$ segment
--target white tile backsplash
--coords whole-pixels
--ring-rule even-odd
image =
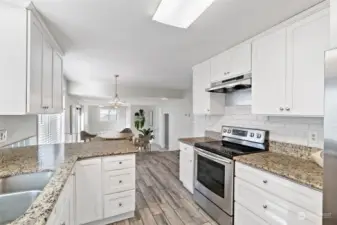
[[[292,117],[283,117],[279,116],[273,117],[269,116],[255,115],[251,114],[251,106],[234,106],[230,107],[226,107],[225,114],[222,116],[194,116],[194,135],[199,136],[204,134],[205,130],[220,131],[222,125],[238,126],[270,130],[270,140],[314,147],[323,148],[324,135],[323,130],[323,118],[314,118]],[[309,134],[314,131],[318,133],[318,139],[317,143],[309,143]]]

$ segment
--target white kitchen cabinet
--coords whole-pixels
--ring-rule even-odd
[[[193,195],[194,189],[194,151],[193,146],[188,145],[183,143],[180,143],[180,153],[179,172],[180,170],[179,178],[180,180],[188,191],[190,191]]]
[[[211,73],[210,78],[210,82],[214,82],[224,80],[226,76],[228,76],[230,72],[230,56],[228,51],[225,51],[221,53],[212,58],[211,57],[210,63],[211,61],[210,68]]]
[[[324,69],[325,51],[329,49],[329,18],[329,9],[326,9],[294,24],[287,29],[287,41],[288,45],[287,64],[287,79],[286,102],[286,109],[293,115],[307,115],[324,116]]]
[[[252,58],[251,53],[251,43],[243,43],[236,46],[226,51],[219,54],[211,59],[211,82],[220,81],[235,75],[246,74],[251,72],[251,62]]]
[[[54,84],[54,80],[59,85],[59,77],[53,77],[54,73],[53,68],[53,51],[61,52],[59,47],[38,14],[33,8],[29,9],[14,7],[5,3],[0,3],[0,28],[2,31],[0,39],[0,67],[1,74],[0,93],[0,115],[14,115],[33,114],[61,112],[62,108],[57,107],[53,107],[53,96],[56,91],[60,92],[63,90],[56,90],[60,86]]]
[[[322,193],[302,185],[300,185],[289,180],[265,171],[260,170],[244,164],[236,162],[235,165],[235,196],[234,194],[235,206],[239,206],[235,210],[235,216],[242,215],[234,220],[242,221],[237,224],[244,224],[244,221],[260,221],[258,220],[264,221],[268,224],[275,224],[318,225],[322,224]]]
[[[247,209],[236,202],[235,201],[234,208],[235,212],[234,213],[234,224],[237,225],[268,225],[268,223]]]
[[[103,204],[102,181],[102,165],[101,158],[96,158],[92,159],[84,160],[76,163],[76,216],[77,224],[83,224],[104,219],[103,218]]]
[[[41,101],[42,108],[46,111],[47,111],[52,109],[53,97],[53,50],[51,46],[48,42],[48,41],[44,39],[43,46],[43,54],[42,67],[43,71],[42,82],[42,96]]]
[[[53,52],[53,72],[52,99],[52,112],[55,113],[61,113],[63,109],[63,63],[62,58],[58,52],[54,51]]]
[[[252,108],[252,112],[256,114],[277,115],[302,116],[323,116],[324,88],[324,53],[329,47],[329,11],[326,9],[299,21],[287,27],[267,35],[253,42],[253,57]]]
[[[210,87],[210,61],[206,61],[202,63],[197,65],[193,69],[193,113],[197,115],[206,115],[204,114],[213,115],[220,115],[224,114],[225,97],[224,94],[210,93],[205,90]]]
[[[265,36],[253,42],[253,59],[252,70],[253,74],[252,81],[252,113],[259,114],[278,115],[284,113],[285,93],[286,58],[286,29],[282,29]]]

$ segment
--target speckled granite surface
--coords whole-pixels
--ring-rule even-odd
[[[134,153],[138,152],[135,146],[129,141],[106,141],[102,142],[95,142],[83,143],[65,144],[47,145],[33,146],[22,148],[6,149],[0,150],[0,178],[14,175],[35,172],[48,171],[52,170],[55,171],[53,176],[47,185],[25,214],[10,224],[11,225],[45,225],[48,218],[67,180],[76,161],[82,159],[94,157]]]
[[[185,144],[194,145],[196,143],[200,142],[204,142],[215,141],[215,139],[208,137],[191,137],[189,138],[183,138],[179,139],[179,141],[185,143]]]
[[[258,153],[247,155],[235,157],[234,160],[272,173],[276,174],[289,179],[298,183],[304,185],[320,190],[322,190],[323,186],[323,168],[319,167],[317,164],[312,161],[274,152],[266,152],[262,153]]]

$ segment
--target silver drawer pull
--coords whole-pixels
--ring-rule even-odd
[[[266,184],[269,182],[267,180],[263,180],[263,183]]]
[[[119,162],[119,164],[122,164],[122,162]]]
[[[263,208],[266,209],[267,209],[267,205],[263,205]]]
[[[120,179],[119,184],[122,184],[122,180],[121,181]]]
[[[122,203],[119,203],[119,207],[122,207]]]

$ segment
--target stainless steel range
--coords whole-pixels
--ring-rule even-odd
[[[255,153],[268,150],[268,132],[263,130],[249,129],[245,128],[222,126],[222,141],[202,142],[195,144],[195,184],[194,199],[200,207],[204,209],[211,217],[221,225],[229,225],[233,224],[234,190],[234,164],[233,157],[248,154]]]

